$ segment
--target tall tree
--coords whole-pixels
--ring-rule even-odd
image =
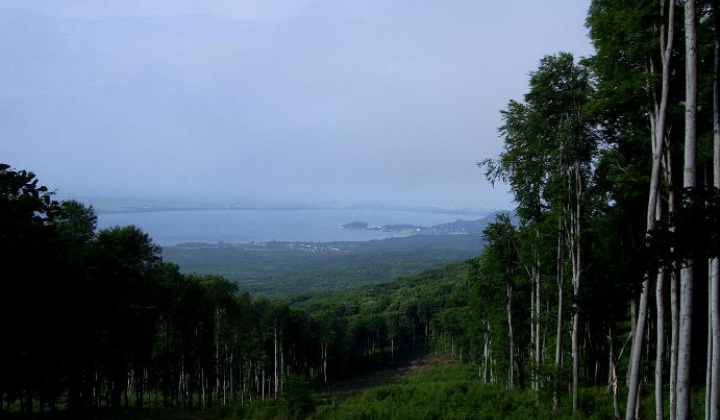
[[[683,188],[688,189],[695,187],[696,177],[696,166],[697,122],[696,118],[697,108],[697,40],[696,17],[696,0],[686,0],[684,10],[686,82],[685,111],[685,134],[684,155]],[[684,263],[681,269],[680,286],[680,331],[678,353],[677,402],[677,419],[684,420],[690,418],[690,382],[693,308],[694,274],[693,264],[692,260]]]
[[[708,340],[711,344],[711,351],[708,357],[710,361],[710,385],[706,391],[710,396],[709,419],[716,419],[720,417],[720,278],[720,259],[715,255],[710,261],[709,285],[710,307],[710,323]],[[712,4],[712,9],[714,33],[713,90],[713,185],[716,189],[720,189],[720,1],[714,0]]]
[[[0,294],[0,317],[7,321],[0,336],[0,396],[4,395],[8,400],[21,401],[24,411],[31,414],[38,395],[42,404],[49,404],[52,408],[62,391],[62,363],[67,344],[62,339],[65,291],[56,271],[62,273],[63,261],[58,258],[61,248],[53,223],[63,213],[60,204],[52,198],[53,193],[46,187],[41,185],[33,173],[25,170],[16,170],[0,162],[0,257],[3,263],[3,271]],[[46,314],[53,314],[49,319]]]
[[[530,88],[523,103],[512,101],[502,113],[504,124],[500,129],[505,141],[505,149],[497,161],[485,161],[490,179],[502,178],[508,180],[518,203],[518,214],[525,223],[540,223],[547,214],[553,213],[558,224],[558,255],[570,255],[573,298],[573,320],[571,330],[573,365],[573,406],[577,409],[577,392],[579,385],[579,347],[580,309],[578,305],[582,271],[582,230],[585,201],[584,194],[592,169],[592,160],[597,147],[592,124],[586,117],[584,110],[592,91],[588,69],[576,63],[571,54],[563,53],[543,58],[537,71],[530,76]],[[556,273],[558,280],[558,325],[563,325],[564,257],[558,260]],[[562,328],[559,328],[556,343],[558,368],[560,361]],[[531,270],[531,285],[539,287],[539,270]],[[536,289],[534,303],[540,305],[538,289]],[[537,360],[541,351],[535,351]]]
[[[670,60],[673,51],[674,31],[674,0],[667,1],[661,0],[660,5],[659,53],[661,65],[661,86],[659,94],[655,94],[655,89],[651,82],[656,73],[652,55],[647,56],[648,87],[652,94],[653,104],[650,122],[652,139],[651,144],[652,165],[647,208],[646,227],[646,232],[650,232],[654,227],[658,216],[662,161],[666,132],[666,123],[670,83]],[[648,271],[643,282],[639,300],[638,316],[634,333],[629,375],[628,400],[626,412],[626,420],[634,419],[637,413],[637,406],[639,391],[639,380],[640,360],[647,317],[650,288],[650,278],[652,274]],[[662,390],[662,352],[659,350],[656,365],[656,414],[659,418],[663,418]],[[657,294],[659,298],[657,308],[657,318],[658,326],[660,333],[664,324],[662,296],[664,274],[661,269],[657,274]],[[660,334],[658,338],[658,345],[664,343],[664,337]]]
[[[505,326],[507,349],[507,388],[512,389],[515,385],[517,354],[515,334],[519,332],[515,325],[519,321],[513,318],[513,313],[518,310],[513,306],[518,282],[517,278],[518,256],[517,231],[506,214],[501,214],[496,217],[495,222],[489,225],[483,232],[483,237],[487,243],[481,261],[481,277],[487,291],[495,290],[490,299],[498,299],[504,295],[505,309]],[[492,304],[489,300],[486,304]]]

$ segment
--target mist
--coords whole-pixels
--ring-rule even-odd
[[[504,185],[491,186],[476,163],[497,156],[503,146],[497,130],[501,123],[499,110],[526,90],[528,75],[545,55],[567,50],[581,57],[592,52],[583,21],[590,2],[571,0],[540,2],[417,1],[369,2],[314,0],[274,1],[43,1],[9,0],[0,5],[0,81],[0,157],[14,168],[33,170],[42,182],[66,196],[117,196],[205,200],[281,200],[511,208],[511,197]]]

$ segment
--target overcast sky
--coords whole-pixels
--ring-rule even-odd
[[[468,206],[491,208],[512,208],[511,198],[504,187],[492,189],[475,163],[498,154],[503,144],[497,133],[501,110],[510,99],[522,99],[529,77],[542,56],[565,50],[584,57],[592,53],[584,23],[589,0],[504,1],[460,0],[3,0],[0,4],[0,161],[35,172],[42,182],[65,196],[127,196],[207,200],[261,199]]]

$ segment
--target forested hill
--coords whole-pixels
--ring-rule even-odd
[[[462,262],[385,285],[370,286],[335,294],[297,296],[291,303],[255,297],[239,291],[236,284],[216,275],[183,275],[174,264],[163,261],[159,249],[145,233],[133,226],[97,230],[94,210],[76,201],[55,202],[47,188],[39,185],[33,174],[1,165],[0,170],[0,254],[4,258],[6,279],[0,308],[2,319],[13,320],[0,338],[0,410],[14,413],[65,412],[78,414],[125,407],[203,408],[235,406],[242,407],[266,398],[280,401],[293,383],[326,385],[355,373],[391,367],[430,349],[443,336],[442,329],[456,326],[459,318],[468,319],[468,287],[472,264]]]
[[[328,243],[275,241],[262,243],[232,244],[210,244],[200,243],[166,247],[162,249],[164,259],[178,264],[182,273],[215,274],[222,275],[238,284],[241,290],[268,296],[281,296],[299,293],[343,290],[368,284],[387,282],[397,278],[444,266],[449,263],[474,258],[480,255],[483,245],[482,230],[495,219],[495,213],[476,221],[458,221],[433,227],[414,235],[361,242],[332,242]]]
[[[446,307],[462,307],[468,305],[469,282],[472,265],[472,261],[461,261],[447,264],[441,268],[425,271],[416,275],[398,278],[391,282],[369,285],[342,291],[326,293],[308,293],[295,295],[286,300],[290,306],[313,312],[318,310],[349,314],[353,313],[383,316],[385,310],[396,310],[401,314],[415,303],[429,311],[428,316]]]
[[[160,409],[203,410],[203,417],[214,410],[232,410],[252,418],[302,418],[314,412],[312,389],[331,389],[335,382],[353,375],[392,368],[430,352],[473,365],[481,383],[533,390],[535,377],[561,374],[557,381],[567,381],[570,366],[534,368],[530,345],[535,343],[534,321],[540,320],[549,338],[557,302],[546,287],[540,319],[531,315],[536,299],[525,276],[533,274],[532,265],[526,265],[523,230],[502,214],[482,232],[487,244],[481,257],[390,282],[328,294],[300,294],[288,301],[272,300],[240,292],[236,284],[216,275],[183,275],[176,265],[165,262],[147,234],[132,226],[97,230],[95,211],[75,201],[55,202],[47,188],[39,186],[33,174],[1,166],[0,171],[0,255],[6,258],[7,278],[22,280],[6,282],[0,309],[3,319],[13,319],[0,337],[0,378],[1,414],[64,413],[72,418],[82,415],[114,415],[118,409],[133,407],[137,410]],[[594,283],[593,295],[579,301],[588,324],[623,318],[608,311],[623,302],[604,298],[614,286],[613,282]],[[583,348],[598,371],[598,382],[608,359],[600,356],[605,342],[596,336],[600,331],[588,327],[589,338]],[[589,415],[602,405],[601,419],[612,416],[613,393],[583,399],[582,413]],[[566,409],[572,406],[572,393],[557,390],[555,403]],[[542,399],[538,409],[547,411],[553,401]],[[568,311],[560,312],[562,325],[567,325]],[[491,391],[478,391],[473,383],[476,395],[490,395]],[[516,394],[505,392],[504,397],[510,402]]]

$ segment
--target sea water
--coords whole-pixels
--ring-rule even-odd
[[[154,243],[163,246],[169,246],[191,242],[218,243],[236,243],[282,241],[313,242],[352,241],[363,241],[386,238],[399,235],[398,233],[366,230],[343,229],[340,225],[352,222],[365,222],[372,226],[379,226],[397,224],[409,224],[428,227],[460,220],[476,220],[485,215],[429,213],[411,211],[381,210],[311,209],[295,210],[246,210],[186,210],[102,213],[98,214],[98,227],[103,228],[116,226],[135,225],[150,235]]]

